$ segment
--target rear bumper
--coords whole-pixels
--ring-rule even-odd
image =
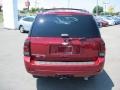
[[[87,77],[91,76],[96,75],[103,69],[104,63],[104,58],[99,58],[91,64],[90,65],[88,64],[82,64],[84,65],[80,64],[76,63],[77,64],[73,63],[75,64],[70,63],[72,64],[63,63],[65,64],[57,63],[53,64],[54,62],[52,64],[48,63],[45,63],[45,62],[41,64],[37,61],[38,62],[32,61],[31,62],[29,57],[24,57],[25,66],[27,71],[33,75],[41,76],[45,77],[52,76],[52,77],[59,76],[67,76],[82,77]]]

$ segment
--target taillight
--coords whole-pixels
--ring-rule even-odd
[[[104,57],[105,55],[105,44],[106,43],[102,42],[100,48],[99,55],[100,57]]]
[[[105,52],[100,52],[99,55],[100,57],[104,57],[105,56]]]
[[[30,40],[28,39],[26,39],[24,45],[24,56],[30,56]]]

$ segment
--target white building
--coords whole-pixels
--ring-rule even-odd
[[[17,0],[4,0],[2,1],[3,5],[2,4],[3,8],[3,16],[4,20],[3,25],[4,28],[12,29],[16,29],[18,24],[18,13],[17,4]]]

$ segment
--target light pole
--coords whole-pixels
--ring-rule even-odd
[[[96,15],[98,15],[99,6],[97,5],[99,5],[98,2],[99,4],[98,0],[97,0],[96,11]]]
[[[106,0],[104,1],[103,2],[104,6],[105,10],[104,9],[104,14],[106,14],[106,10],[107,6],[110,2],[110,0]]]
[[[104,12],[104,16],[106,13],[106,7],[107,3],[104,3],[104,7],[105,9]]]
[[[68,5],[67,5],[69,9],[70,7],[70,0],[68,0]]]
[[[37,6],[37,0],[35,0],[35,9]]]

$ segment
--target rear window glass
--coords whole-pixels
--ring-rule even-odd
[[[38,15],[36,18],[34,23],[33,24],[31,32],[30,31],[30,36],[35,37],[60,37],[62,33],[63,34],[67,34],[71,37],[100,37],[100,34],[96,23],[94,19],[93,20],[93,16],[89,15],[83,15],[85,16],[81,15]]]

